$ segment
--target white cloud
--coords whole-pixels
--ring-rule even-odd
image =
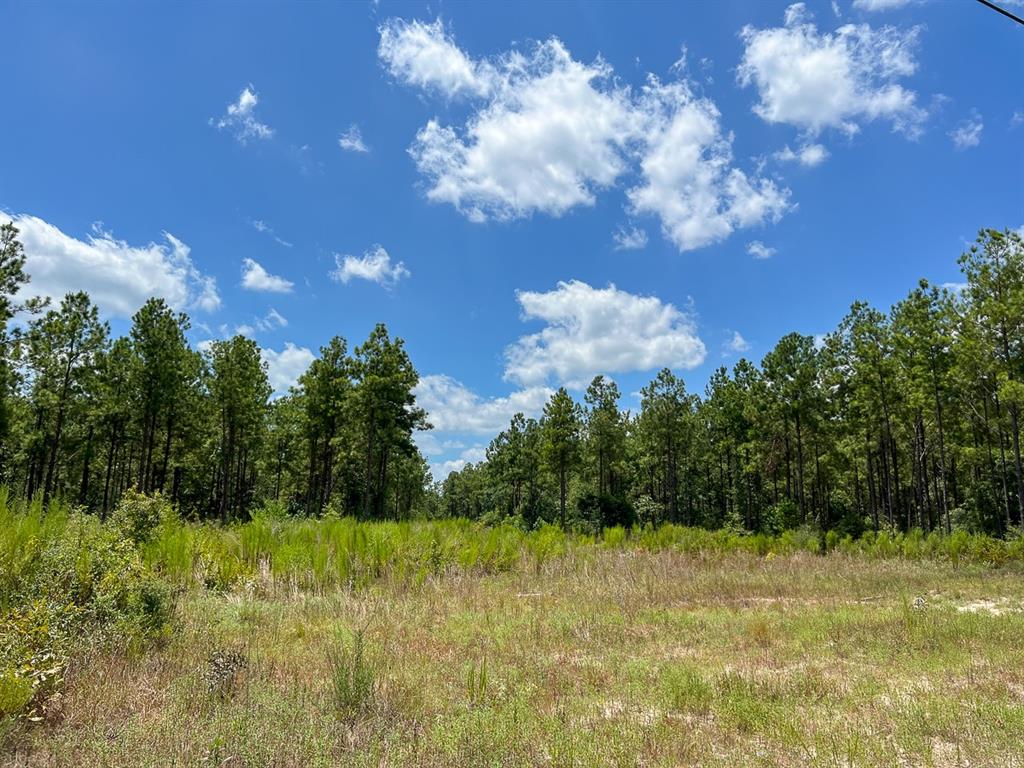
[[[547,292],[517,292],[524,320],[539,319],[548,324],[540,332],[524,336],[507,348],[505,378],[527,386],[543,386],[550,378],[578,389],[582,387],[595,375],[632,371],[643,371],[661,367],[692,368],[703,362],[706,352],[691,316],[655,297],[638,296],[618,289],[613,285],[596,289],[581,281],[560,282],[555,290]]]
[[[264,330],[270,330],[277,328],[286,327],[288,323],[287,319],[280,314],[276,309],[271,308],[265,316],[258,323],[259,327]]]
[[[1015,110],[1012,115],[1010,121],[1010,127],[1014,128],[1020,125],[1024,124],[1024,110]]]
[[[294,247],[292,243],[284,240],[277,235],[271,227],[262,220],[256,219],[254,220],[249,220],[249,224],[257,231],[268,235],[281,245],[289,248]]]
[[[381,25],[378,54],[392,76],[405,83],[426,89],[436,89],[449,98],[461,95],[484,96],[492,89],[493,72],[487,63],[474,62],[457,47],[440,19],[432,23],[392,19]]]
[[[645,88],[642,107],[645,118],[645,147],[641,161],[643,183],[627,192],[633,214],[655,214],[660,218],[664,235],[682,251],[698,248],[726,239],[735,229],[777,220],[788,210],[789,189],[780,189],[769,179],[748,177],[744,172],[732,166],[731,138],[722,134],[718,110],[710,100],[696,98],[686,81],[663,85],[652,76]]]
[[[797,162],[806,167],[813,167],[820,164],[829,157],[829,152],[822,144],[816,143],[808,143],[797,147],[795,151],[787,145],[781,150],[775,153],[772,157],[781,162]]]
[[[0,211],[0,223],[12,222],[19,230],[19,238],[25,249],[26,267],[32,281],[23,290],[23,295],[48,297],[58,300],[70,291],[86,290],[104,315],[130,317],[149,297],[161,297],[177,310],[198,309],[212,312],[220,307],[220,300],[215,279],[200,272],[192,260],[190,247],[169,233],[163,233],[166,242],[135,246],[116,238],[98,223],[93,225],[93,232],[83,240],[69,236],[55,226],[37,217],[25,214],[8,215]]]
[[[341,149],[361,153],[366,153],[370,150],[364,142],[358,125],[352,124],[348,130],[340,135],[338,142]]]
[[[751,347],[750,343],[737,331],[734,331],[731,339],[726,344],[726,348],[727,352],[736,353],[742,353],[748,351]]]
[[[519,219],[538,213],[559,217],[575,207],[594,205],[598,191],[612,187],[639,163],[643,182],[629,192],[632,213],[659,216],[664,234],[683,251],[719,241],[737,228],[777,219],[788,207],[788,190],[780,190],[769,179],[751,178],[732,165],[731,136],[721,132],[718,110],[710,100],[694,98],[688,81],[663,85],[652,77],[639,98],[616,81],[611,66],[600,58],[588,64],[575,60],[562,42],[553,37],[524,52],[513,50],[489,60],[475,60],[459,49],[440,21],[433,23],[390,21],[381,28],[380,58],[398,80],[450,96],[462,95],[474,102],[470,115],[461,129],[431,119],[418,133],[409,153],[428,182],[427,199],[450,204],[472,221]],[[683,62],[672,70],[685,78]]]
[[[766,246],[763,242],[756,240],[749,242],[746,248],[747,253],[757,259],[769,259],[778,251],[773,247]]]
[[[893,10],[910,4],[914,0],[853,0],[853,6],[858,9],[873,12]]]
[[[284,394],[308,368],[315,358],[314,354],[307,348],[297,346],[291,342],[287,342],[282,350],[278,351],[267,348],[261,348],[261,356],[267,366],[269,382],[276,394]]]
[[[574,60],[559,40],[553,39],[538,45],[530,55],[509,54],[500,60],[500,79],[487,104],[475,112],[461,133],[433,119],[420,131],[410,151],[420,171],[429,179],[428,199],[451,204],[473,221],[520,219],[537,211],[558,217],[577,205],[593,205],[595,189],[610,187],[627,167],[619,149],[633,136],[635,118],[626,92],[611,85],[611,68],[600,60],[588,66]]]
[[[294,284],[285,278],[268,273],[262,265],[250,258],[244,258],[242,266],[242,287],[248,290],[261,292],[288,293],[293,290]]]
[[[460,450],[466,447],[464,443],[456,439],[449,439],[441,440],[434,431],[418,431],[413,434],[413,440],[422,454],[428,457],[438,456],[453,450]]]
[[[513,415],[518,412],[534,417],[539,416],[552,393],[550,388],[543,386],[527,387],[503,397],[483,398],[452,377],[434,374],[422,376],[414,392],[418,405],[428,411],[428,420],[437,432],[447,432],[481,434],[494,434],[506,428]]]
[[[258,101],[258,95],[253,89],[252,85],[248,85],[243,89],[235,102],[229,103],[223,116],[215,121],[211,119],[210,123],[215,125],[220,130],[228,129],[233,133],[238,141],[245,145],[250,139],[270,139],[274,133],[273,129],[256,118],[255,111]]]
[[[980,144],[982,134],[984,126],[981,115],[976,110],[972,110],[971,115],[959,122],[955,128],[948,133],[956,148],[961,150],[977,146]]]
[[[336,269],[330,273],[330,277],[334,280],[347,284],[353,279],[361,279],[375,282],[386,287],[390,287],[402,279],[411,275],[402,262],[392,265],[390,257],[386,250],[379,245],[375,245],[360,258],[349,255],[335,255]]]
[[[482,444],[476,444],[462,451],[457,458],[431,463],[430,467],[431,475],[435,481],[444,481],[451,473],[460,471],[470,464],[476,464],[486,460],[486,447]]]
[[[645,248],[648,243],[648,236],[646,231],[637,227],[633,226],[628,229],[620,226],[613,234],[613,238],[616,250],[639,250]]]
[[[748,26],[740,33],[746,48],[737,75],[740,85],[756,85],[761,100],[754,106],[755,113],[769,123],[785,123],[797,126],[812,136],[827,128],[836,128],[850,135],[859,131],[861,122],[888,119],[895,129],[912,138],[918,136],[927,113],[916,104],[916,93],[896,82],[915,73],[917,65],[914,55],[920,28],[901,30],[888,26],[876,29],[866,24],[846,24],[830,33],[819,33],[801,2],[787,8],[784,27],[758,29]]]

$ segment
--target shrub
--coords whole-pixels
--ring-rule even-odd
[[[364,630],[357,630],[350,643],[339,643],[336,647],[328,649],[327,656],[330,672],[334,706],[337,717],[344,722],[353,722],[372,705],[377,686],[377,672],[374,665],[367,655]]]
[[[16,703],[20,715],[38,716],[45,708],[48,697],[60,686],[68,659],[82,648],[98,644],[133,648],[153,637],[166,626],[171,608],[170,590],[145,567],[133,541],[123,537],[116,526],[103,526],[96,517],[54,506],[44,512],[40,507],[11,525],[31,528],[32,534],[19,544],[18,537],[0,540],[0,561],[13,562],[14,546],[24,547],[31,553],[3,576],[4,595],[0,607],[0,673],[3,677],[4,716],[10,716]],[[25,700],[26,685],[31,692]]]
[[[33,688],[30,680],[8,669],[0,672],[0,720],[17,715],[29,704],[33,695]]]
[[[176,514],[171,504],[160,494],[146,495],[131,488],[122,498],[112,514],[110,523],[123,537],[137,544],[148,542],[161,524],[175,518]]]

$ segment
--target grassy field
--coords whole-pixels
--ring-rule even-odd
[[[910,551],[934,555],[909,558],[901,541],[894,556],[876,543],[813,555],[811,542],[725,545],[726,538],[695,532],[649,532],[647,541],[613,532],[598,540],[485,529],[463,523],[374,526],[345,521],[279,524],[265,521],[231,530],[175,525],[141,546],[141,561],[177,591],[170,628],[144,647],[99,645],[72,654],[61,689],[40,723],[21,721],[10,728],[1,761],[12,766],[913,766],[1023,766],[1024,754],[1024,581],[1016,558],[997,567],[959,556],[996,545],[913,544]]]

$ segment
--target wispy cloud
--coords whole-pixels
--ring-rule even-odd
[[[266,140],[274,136],[274,130],[257,118],[255,113],[259,98],[257,93],[250,84],[242,90],[237,100],[228,104],[224,115],[215,121],[212,117],[210,123],[214,125],[220,130],[230,130],[241,144],[245,144],[252,139]]]
[[[347,131],[341,134],[338,140],[338,144],[342,150],[360,153],[365,153],[369,152],[369,148],[364,141],[360,129],[357,124],[352,124]]]
[[[747,244],[746,251],[747,253],[757,259],[767,259],[772,257],[777,252],[776,248],[768,246],[759,240],[755,240]]]

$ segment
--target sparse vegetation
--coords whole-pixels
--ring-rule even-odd
[[[457,520],[397,523],[282,519],[271,511],[232,527],[190,523],[163,514],[148,537],[124,538],[117,513],[106,523],[58,505],[13,504],[0,495],[0,553],[4,567],[5,665],[0,684],[4,742],[1,763],[17,766],[218,764],[315,766],[400,764],[429,766],[750,765],[1014,765],[1024,758],[1016,733],[1024,726],[1024,649],[1024,556],[1019,541],[968,535],[885,535],[832,539],[824,555],[815,531],[789,531],[774,537],[666,526],[607,530],[599,537],[548,527],[531,532]],[[48,627],[47,644],[27,645],[13,664],[11,638],[12,622]],[[43,658],[60,661],[51,680],[35,683]],[[67,600],[45,605],[30,596],[59,594]],[[168,625],[169,593],[178,594],[173,621]]]

